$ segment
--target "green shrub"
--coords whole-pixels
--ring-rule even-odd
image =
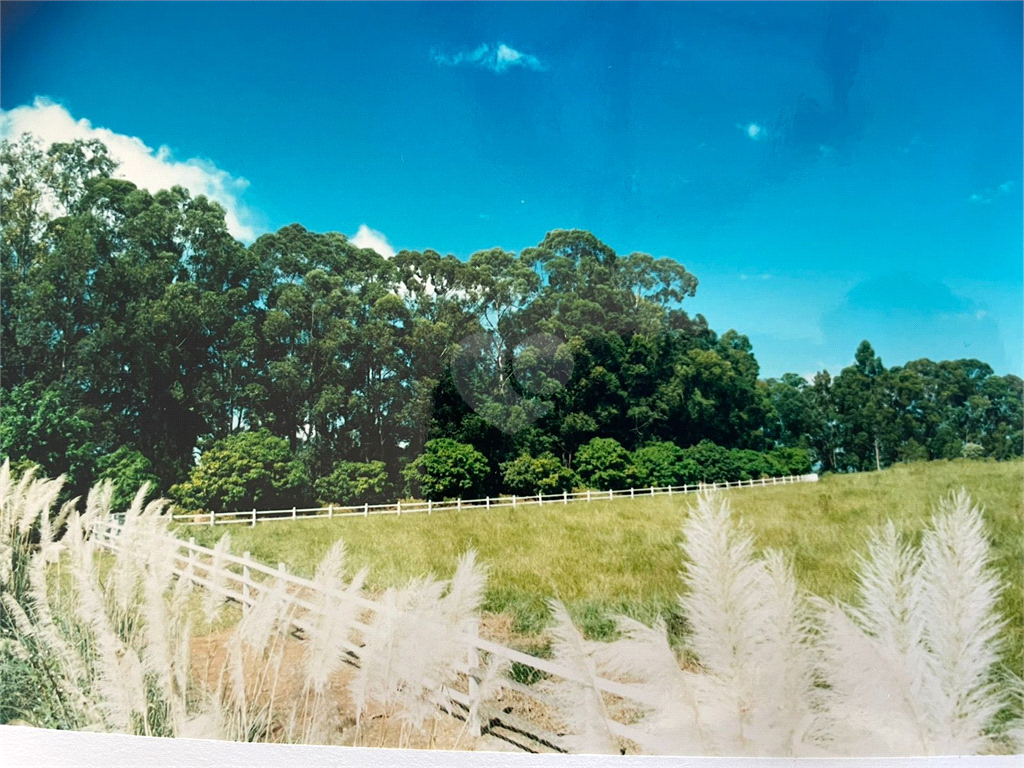
[[[597,438],[592,439],[578,450],[575,461],[575,468],[581,480],[590,487],[602,490],[619,489],[634,486],[638,483],[637,471],[629,453],[619,442],[611,438]]]
[[[685,458],[692,462],[697,468],[696,477],[690,478],[687,482],[697,482],[716,483],[736,481],[742,477],[743,470],[735,452],[717,445],[709,440],[702,440],[700,443],[684,450]]]
[[[141,452],[123,445],[112,453],[99,458],[95,464],[100,480],[109,479],[115,482],[111,508],[117,512],[122,512],[128,508],[142,485],[148,482],[150,495],[156,494],[159,488],[159,480],[152,472],[152,463]]]
[[[774,463],[776,471],[771,474],[775,475],[800,475],[809,474],[812,470],[812,461],[810,452],[803,448],[787,447],[789,448],[777,448],[769,453],[769,459]]]
[[[899,451],[900,460],[906,463],[921,461],[927,461],[929,458],[928,448],[912,438],[902,445]]]
[[[962,457],[966,459],[980,459],[985,457],[985,450],[983,446],[972,442],[964,443],[961,453]]]
[[[198,465],[192,469],[188,481],[170,488],[170,496],[184,508],[194,510],[227,510],[257,508],[270,508],[296,505],[308,499],[308,481],[302,464],[293,457],[287,441],[263,430],[240,433],[220,440],[201,455]]]
[[[571,492],[579,480],[574,471],[563,466],[559,459],[551,453],[544,453],[535,458],[525,453],[515,459],[501,464],[505,488],[508,492],[521,495],[546,494],[566,491]]]
[[[482,494],[484,482],[489,470],[487,459],[471,445],[446,438],[438,438],[427,442],[423,453],[412,462],[403,472],[411,493],[434,501],[446,499],[476,497]]]
[[[40,465],[46,473],[53,475],[65,474],[67,479],[65,491],[76,494],[83,492],[94,474],[96,460],[102,451],[94,439],[95,427],[83,410],[74,405],[55,385],[45,388],[34,382],[28,382],[3,393],[3,398],[0,404],[0,455],[10,457],[17,466],[24,468],[26,460]]]
[[[685,484],[695,478],[699,469],[693,461],[688,459],[684,450],[671,442],[664,441],[650,444],[634,451],[632,459],[636,472],[638,485],[660,487]]]
[[[335,464],[331,474],[317,480],[314,485],[320,504],[335,503],[346,505],[365,503],[375,504],[386,502],[392,490],[385,463],[381,461],[361,462],[342,461]]]

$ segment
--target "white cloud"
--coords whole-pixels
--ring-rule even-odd
[[[137,137],[117,133],[107,128],[96,127],[87,119],[74,119],[65,107],[38,96],[32,105],[23,105],[7,111],[0,110],[0,138],[15,139],[23,133],[32,133],[46,147],[56,142],[98,139],[108,147],[111,158],[119,164],[113,176],[127,180],[151,192],[168,189],[176,185],[184,187],[194,196],[204,195],[222,205],[226,212],[226,224],[232,235],[246,242],[251,242],[264,230],[257,222],[258,214],[243,203],[239,198],[249,184],[245,179],[235,177],[205,159],[175,160],[166,144],[154,150]]]
[[[972,193],[968,198],[969,202],[985,204],[989,204],[1012,191],[1014,185],[1011,179],[1001,184],[994,188],[987,188],[978,192]]]
[[[744,132],[749,138],[756,141],[764,138],[767,134],[767,129],[760,125],[755,123],[749,123],[747,124],[737,124],[737,128]]]
[[[392,258],[396,252],[383,233],[370,228],[365,224],[361,224],[355,235],[350,240],[351,243],[359,248],[368,248],[374,250],[380,255],[387,259]]]
[[[513,67],[523,67],[540,71],[546,69],[537,57],[516,50],[502,43],[492,46],[485,43],[470,52],[460,52],[450,56],[446,56],[435,51],[432,52],[432,58],[437,64],[445,66],[456,66],[462,64],[469,64],[485,68],[497,73],[501,73]]]

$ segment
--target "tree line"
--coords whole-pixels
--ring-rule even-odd
[[[857,350],[856,363],[833,377],[823,370],[810,382],[794,374],[763,380],[748,338],[732,329],[720,334],[682,308],[698,280],[675,259],[617,253],[588,231],[556,230],[520,253],[494,248],[463,260],[431,250],[401,252],[389,259],[336,233],[315,233],[293,223],[246,246],[229,235],[221,206],[178,187],[153,194],[115,176],[116,166],[100,141],[56,143],[45,149],[27,135],[0,144],[0,250],[2,327],[0,453],[68,476],[68,492],[81,493],[98,477],[114,477],[127,489],[145,480],[191,504],[287,494],[291,504],[324,496],[424,493],[433,465],[458,474],[464,454],[473,466],[475,488],[491,495],[524,486],[526,476],[595,483],[587,464],[595,450],[627,457],[622,481],[644,477],[645,456],[661,453],[692,474],[694,450],[709,467],[714,450],[730,453],[746,475],[807,463],[824,471],[861,471],[904,461],[972,455],[1004,459],[1022,454],[1022,381],[1014,375],[998,376],[981,360],[917,361],[887,370],[866,341]],[[746,451],[774,458],[759,469]]]

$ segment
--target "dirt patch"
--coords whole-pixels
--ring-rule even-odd
[[[465,727],[464,721],[439,710],[438,716],[420,732],[402,725],[400,719],[372,709],[364,712],[361,722],[357,727],[354,708],[348,688],[358,669],[353,664],[343,663],[328,683],[324,699],[330,708],[331,721],[335,724],[326,743],[353,746],[398,747],[419,749],[500,750],[504,748],[497,740],[485,736],[481,738],[473,737]],[[260,677],[267,665],[261,655],[249,652],[245,654],[243,662],[247,680],[251,681],[250,699],[257,703],[280,702],[277,721],[270,733],[270,740],[286,740],[285,722],[289,719],[294,702],[301,702],[304,697],[303,687],[305,678],[305,645],[298,633],[291,633],[282,640],[279,635],[275,642],[284,643],[272,652],[280,652],[280,664],[271,672]],[[227,646],[233,631],[228,629],[192,639],[192,670],[194,679],[208,690],[215,690],[226,671],[228,656]],[[301,733],[301,716],[296,728]]]

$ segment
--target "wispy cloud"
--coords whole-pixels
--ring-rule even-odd
[[[368,248],[374,250],[380,255],[387,259],[392,258],[396,252],[383,233],[369,228],[366,224],[362,224],[350,241],[354,245],[359,248]]]
[[[740,129],[749,139],[757,141],[763,139],[767,136],[767,129],[763,126],[753,122],[746,124],[737,124],[736,128]]]
[[[502,43],[491,45],[485,43],[470,51],[459,52],[452,55],[446,55],[433,50],[431,54],[435,63],[444,66],[454,66],[465,64],[481,67],[497,73],[502,73],[513,67],[522,67],[539,71],[546,69],[537,57],[516,50]]]
[[[257,222],[260,216],[241,201],[240,196],[249,184],[245,179],[235,177],[207,160],[196,158],[176,161],[167,145],[154,150],[139,138],[117,133],[107,128],[93,126],[88,119],[74,119],[65,107],[45,98],[37,97],[32,105],[24,105],[0,113],[0,138],[15,139],[24,133],[31,133],[46,147],[58,142],[98,139],[108,147],[111,158],[119,164],[115,175],[151,192],[168,189],[176,185],[186,188],[194,195],[204,195],[225,208],[227,226],[232,235],[246,242],[251,242],[265,230]]]
[[[987,204],[1010,192],[1013,187],[1013,181],[1007,181],[994,188],[987,188],[977,192],[973,193],[968,197],[968,201],[972,203]]]

